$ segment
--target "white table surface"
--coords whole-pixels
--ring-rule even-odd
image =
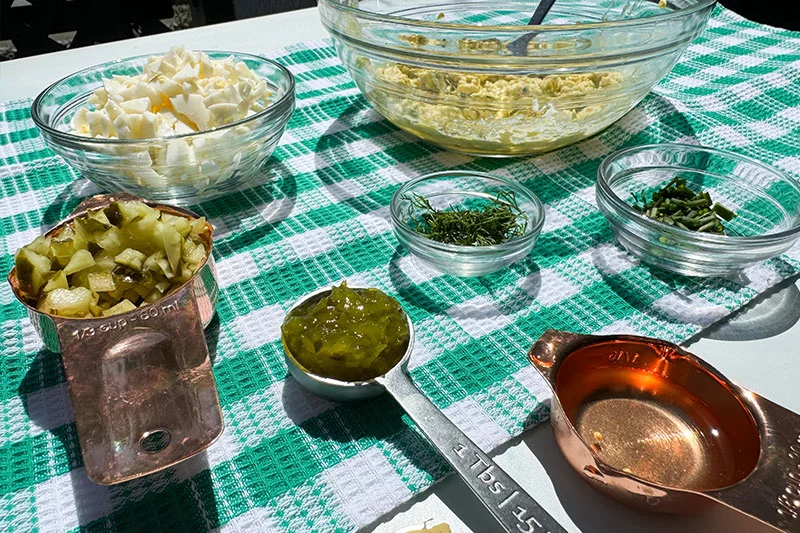
[[[595,492],[572,471],[559,452],[549,424],[544,423],[514,440],[494,458],[570,532],[599,533],[619,533],[680,531],[685,533],[738,532],[756,533],[764,528],[752,521],[742,521],[737,513],[718,506],[690,516],[676,516],[647,513],[622,506]],[[316,8],[93,46],[0,63],[0,101],[34,97],[49,84],[76,70],[109,60],[141,54],[162,52],[172,45],[181,44],[193,49],[222,49],[259,53],[298,42],[326,37]],[[800,343],[800,292],[795,284],[788,284],[783,290],[764,298],[753,308],[691,343],[691,349],[733,380],[790,409],[800,412],[800,396],[797,382],[800,377],[800,358],[797,354]],[[434,523],[446,521],[454,532],[494,532],[499,528],[459,479],[452,476],[368,528],[378,533],[389,533],[430,520]]]

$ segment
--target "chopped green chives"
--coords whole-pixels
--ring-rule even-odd
[[[710,195],[706,190],[696,193],[688,187],[684,178],[676,177],[665,186],[654,193],[649,202],[644,192],[638,196],[632,193],[633,201],[633,208],[647,217],[669,225],[673,225],[682,229],[700,232],[719,234],[726,234],[722,221],[728,222],[737,216],[734,212],[718,203],[713,203]]]

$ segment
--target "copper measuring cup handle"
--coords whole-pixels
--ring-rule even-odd
[[[782,531],[793,532],[800,532],[800,415],[786,409],[746,389],[741,389],[742,397],[759,420],[762,442],[761,455],[755,468],[749,476],[735,485],[721,490],[706,492],[706,496],[751,516]]]
[[[555,378],[558,365],[563,357],[582,346],[591,343],[596,337],[589,335],[584,335],[554,330],[546,330],[535,343],[528,353],[528,359],[553,388],[555,387]]]
[[[536,533],[567,533],[536,501],[460,430],[425,396],[414,385],[402,367],[398,365],[386,374],[375,379],[401,406],[448,462],[504,528],[507,532]]]

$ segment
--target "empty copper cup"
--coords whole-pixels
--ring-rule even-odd
[[[686,512],[712,501],[720,502],[782,531],[800,531],[800,416],[728,380],[711,366],[673,343],[637,336],[592,336],[549,330],[530,349],[529,359],[554,391],[550,417],[557,443],[570,464],[595,488],[609,496],[632,506],[665,512]]]

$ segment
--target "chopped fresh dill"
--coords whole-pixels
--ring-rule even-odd
[[[412,228],[418,233],[430,239],[443,243],[464,246],[486,246],[500,244],[525,235],[528,225],[528,216],[519,208],[514,191],[500,191],[484,205],[474,208],[451,206],[441,210],[433,207],[427,198],[415,193],[404,197],[410,204],[408,212]]]

